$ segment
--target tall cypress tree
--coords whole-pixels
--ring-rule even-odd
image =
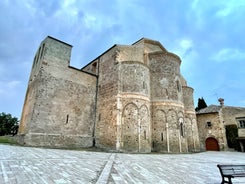
[[[204,99],[203,100],[203,96],[202,98],[198,98],[198,105],[195,109],[195,111],[198,111],[207,107],[207,105]]]

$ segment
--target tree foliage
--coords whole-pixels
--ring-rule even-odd
[[[0,114],[0,136],[6,135],[10,135],[10,134],[14,135],[17,134],[18,129],[19,125],[18,122],[19,122],[18,118],[14,117],[13,118],[11,114],[7,114],[3,112],[1,113]]]
[[[234,148],[234,149],[239,151],[239,149],[240,147],[238,142],[236,138],[238,137],[238,129],[236,125],[227,125],[226,128],[226,133],[227,143],[229,148]]]
[[[198,111],[207,107],[207,105],[204,99],[203,100],[203,96],[202,98],[198,98],[198,105],[195,109],[195,111]]]

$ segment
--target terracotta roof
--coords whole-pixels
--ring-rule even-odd
[[[215,105],[209,105],[209,106],[205,108],[198,111],[197,110],[197,114],[214,113],[219,112],[219,111],[221,108],[221,106]]]

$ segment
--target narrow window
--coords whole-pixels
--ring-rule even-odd
[[[34,61],[32,67],[33,69],[35,66],[37,61],[36,60],[36,56],[35,54]]]
[[[207,122],[207,127],[210,128],[211,128],[212,124],[211,122]]]
[[[42,45],[42,46],[40,58],[41,59],[43,55],[45,44]]]
[[[180,84],[178,80],[176,82],[178,92],[182,91],[181,90]]]
[[[180,134],[183,138],[184,136],[184,132],[183,123],[180,123]]]
[[[66,119],[66,124],[68,124],[69,120],[69,114],[67,114]]]
[[[97,62],[96,62],[92,64],[92,72],[96,72],[97,64]]]
[[[163,141],[163,133],[161,133],[161,141]]]
[[[144,129],[144,138],[146,141],[146,131]]]
[[[145,81],[143,81],[143,89],[145,89],[146,88]]]
[[[41,47],[39,47],[37,58],[36,64],[37,63],[39,62],[39,59]]]

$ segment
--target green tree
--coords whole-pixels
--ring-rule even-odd
[[[195,109],[195,111],[198,111],[207,107],[207,105],[204,99],[203,100],[203,96],[202,98],[198,98],[198,105]]]
[[[11,114],[7,114],[3,112],[1,113],[0,114],[0,136],[6,135],[10,135],[10,134],[14,135],[17,134],[19,124],[18,126],[18,118],[14,117],[13,118]]]
[[[234,149],[239,151],[240,149],[239,143],[238,142],[236,138],[238,137],[238,129],[236,125],[227,125],[226,128],[226,133],[227,143],[229,148],[234,148]]]

